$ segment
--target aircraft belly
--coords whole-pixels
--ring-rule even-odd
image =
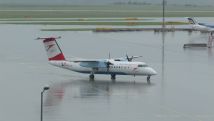
[[[94,71],[92,68],[88,68],[82,67],[80,68],[73,68],[72,70],[76,72],[90,74],[92,71],[93,70],[93,73],[96,74],[109,74],[124,75],[130,75],[126,72],[117,70],[113,70],[111,69],[107,70],[107,68],[102,68],[94,69]]]

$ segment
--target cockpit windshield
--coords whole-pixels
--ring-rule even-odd
[[[139,64],[138,67],[148,67],[148,65],[144,64]]]

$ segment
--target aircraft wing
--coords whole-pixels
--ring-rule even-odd
[[[128,61],[128,59],[132,59],[130,60],[134,59],[142,57],[143,56],[130,56],[132,57],[125,56],[127,57],[115,58],[112,60],[119,61]]]
[[[72,61],[80,64],[80,66],[90,68],[105,68],[106,66],[106,61],[104,60],[86,60],[82,59],[84,60],[78,60]]]

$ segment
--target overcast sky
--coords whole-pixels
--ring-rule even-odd
[[[75,4],[110,4],[116,2],[126,2],[130,1],[135,2],[140,2],[157,3],[161,3],[162,0],[0,0],[0,4],[72,4],[70,5]],[[188,4],[205,5],[214,5],[214,0],[167,0],[167,3],[170,4]]]

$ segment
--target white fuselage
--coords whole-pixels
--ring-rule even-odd
[[[196,24],[194,26],[193,24],[193,28],[194,30],[205,31],[209,31],[211,29],[207,27],[202,25]]]
[[[68,61],[49,61],[51,65],[52,65],[66,69],[73,71],[82,73],[86,73],[91,74],[89,73],[100,74],[108,74],[125,75],[136,75],[149,76],[156,75],[157,73],[155,70],[144,63],[142,62],[137,62],[119,61],[112,61],[111,59],[111,63],[113,63],[113,65],[110,65],[109,68],[105,67],[101,67],[97,68],[96,67],[92,68],[81,66],[80,62]]]

